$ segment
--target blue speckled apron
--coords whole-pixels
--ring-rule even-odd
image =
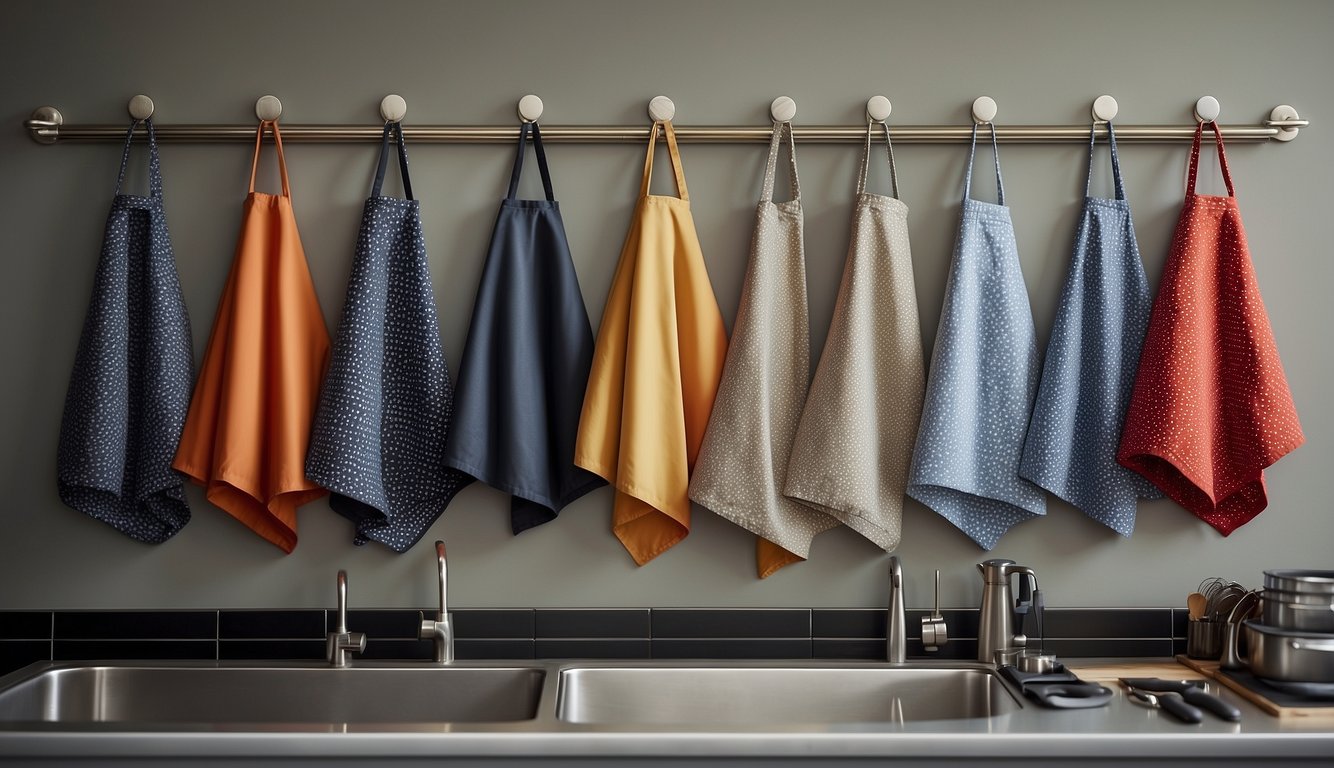
[[[57,468],[59,494],[64,503],[145,543],[161,543],[180,531],[191,517],[183,490],[184,478],[171,468],[190,403],[193,361],[190,329],[165,218],[159,158],[152,121],[146,120],[150,159],[150,195],[144,196],[121,194],[136,121],[127,134],[115,193],[108,218],[94,285],[67,392],[58,445]]]
[[[1111,159],[1116,199],[1089,197],[1095,132],[1090,130],[1089,168],[1081,220],[1077,231],[1072,258],[1045,359],[1042,379],[1024,447],[1020,474],[1126,537],[1133,532],[1138,498],[1157,498],[1161,494],[1141,476],[1117,464],[1116,456],[1149,318],[1151,301],[1122,181],[1113,126],[1107,124]]]
[[[501,204],[474,305],[457,388],[455,419],[447,452],[447,464],[511,495],[511,528],[515,534],[555,519],[562,507],[605,483],[600,477],[573,464],[574,445],[594,346],[592,331],[569,250],[559,206],[555,201],[538,124],[523,124],[507,195]],[[515,199],[530,127],[546,199],[542,200]]]
[[[389,122],[384,129],[380,158],[370,198],[366,202],[344,307],[319,403],[306,464],[307,477],[331,491],[330,507],[356,524],[355,544],[377,541],[400,553],[416,543],[470,478],[446,466],[443,452],[451,423],[452,389],[442,347],[418,202],[413,199],[401,126]],[[395,135],[406,200],[381,195],[391,133]]]
[[[977,128],[974,124],[960,223],[930,368],[924,407],[910,474],[908,494],[943,516],[985,549],[993,548],[1002,534],[1017,523],[1045,513],[1045,496],[1040,488],[1019,476],[1018,469],[1039,375],[1033,319],[1019,263],[1010,211],[1005,205],[994,124],[991,129],[998,189],[998,204],[970,199]]]

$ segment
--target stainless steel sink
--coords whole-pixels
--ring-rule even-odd
[[[0,721],[212,723],[398,723],[519,721],[534,718],[546,675],[543,669],[520,667],[434,667],[426,665],[336,668],[324,666],[240,666],[165,664],[53,667],[0,692]]]
[[[565,722],[593,724],[699,724],[723,726],[791,724],[879,723],[992,717],[1021,709],[1021,705],[992,671],[983,667],[921,668],[906,667],[752,666],[663,666],[651,667],[569,667],[560,672],[557,717]]]

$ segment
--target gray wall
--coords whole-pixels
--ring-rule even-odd
[[[54,490],[54,454],[63,396],[90,287],[120,149],[114,144],[38,146],[18,128],[35,106],[56,104],[71,123],[122,122],[129,95],[153,95],[161,123],[250,123],[258,95],[280,95],[287,123],[376,124],[382,95],[403,94],[415,124],[512,124],[516,99],[531,91],[545,98],[545,124],[644,124],[647,99],[662,92],[677,100],[679,125],[766,125],[769,100],[786,93],[799,104],[798,123],[856,125],[869,95],[889,95],[897,124],[967,124],[970,101],[984,92],[998,99],[1002,124],[1080,124],[1099,93],[1118,96],[1123,124],[1188,123],[1194,99],[1208,92],[1222,100],[1224,123],[1257,124],[1278,103],[1291,103],[1314,124],[1291,144],[1234,145],[1230,156],[1259,279],[1309,442],[1270,471],[1270,510],[1226,539],[1170,502],[1143,504],[1134,538],[1126,541],[1061,503],[1007,534],[989,556],[926,508],[909,503],[902,546],[910,607],[930,604],[930,569],[941,568],[945,605],[973,606],[981,590],[972,564],[988,556],[1009,557],[1036,567],[1053,606],[1176,606],[1201,578],[1217,574],[1257,586],[1266,567],[1334,567],[1331,310],[1334,261],[1329,252],[1334,86],[1334,4],[1326,2],[964,2],[633,2],[613,1],[470,3],[235,0],[212,4],[148,1],[9,5],[0,29],[0,147],[0,231],[4,232],[0,346],[0,609],[104,607],[304,607],[330,604],[335,569],[348,568],[354,606],[415,606],[433,602],[431,539],[450,541],[453,601],[464,606],[869,606],[883,604],[885,554],[843,528],[818,537],[810,561],[757,581],[751,535],[697,507],[689,539],[640,570],[608,532],[611,496],[605,488],[572,505],[555,523],[512,538],[504,496],[477,484],[460,494],[418,547],[400,557],[378,546],[352,547],[350,527],[321,501],[302,508],[297,551],[287,557],[193,493],[194,522],[164,546],[143,546],[61,505]],[[491,225],[512,158],[510,146],[411,146],[449,363],[456,368]],[[200,356],[233,249],[251,153],[246,143],[163,146],[167,212]],[[1003,165],[1041,345],[1045,345],[1066,265],[1086,167],[1081,146],[1002,146]],[[599,318],[638,185],[642,145],[550,146],[552,169],[591,318]],[[376,149],[371,144],[293,145],[288,148],[296,211],[325,315],[336,324]],[[717,296],[730,328],[744,267],[765,150],[760,144],[683,147],[699,233]],[[900,180],[908,203],[924,341],[934,338],[956,221],[966,147],[900,146]],[[858,150],[854,145],[801,145],[814,354],[822,347],[844,258]],[[1150,281],[1156,284],[1179,207],[1186,145],[1124,146],[1124,168]],[[1094,194],[1111,187],[1103,164]]]

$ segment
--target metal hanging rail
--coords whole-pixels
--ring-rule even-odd
[[[66,125],[57,108],[41,106],[23,125],[35,142],[46,144],[73,142],[119,142],[125,139],[125,124]],[[513,125],[491,126],[404,125],[403,136],[415,143],[495,144],[516,142],[519,128]],[[198,143],[254,141],[255,124],[201,124],[187,125],[155,124],[156,138],[161,142]],[[566,143],[640,143],[648,140],[649,126],[542,126],[543,141]],[[282,131],[285,142],[339,143],[380,141],[382,125],[291,125],[283,125]],[[1262,124],[1221,126],[1228,142],[1264,142],[1272,139],[1289,140],[1310,121],[1298,119],[1294,109],[1281,107]],[[1086,143],[1089,139],[1089,124],[1079,125],[996,125],[996,135],[1000,142],[1026,144],[1049,143]],[[771,126],[677,126],[675,131],[678,141],[698,143],[765,143],[771,139]],[[895,143],[930,144],[967,143],[973,130],[967,125],[898,125],[890,127]],[[1154,143],[1191,142],[1195,126],[1179,125],[1116,125],[1119,143]],[[791,133],[803,143],[858,143],[865,140],[865,126],[795,126]],[[1212,140],[1211,131],[1204,138]]]

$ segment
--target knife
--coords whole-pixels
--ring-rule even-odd
[[[1127,685],[1127,694],[1135,700],[1152,707],[1164,709],[1181,721],[1190,724],[1199,724],[1203,718],[1201,710],[1183,700],[1178,692],[1162,692],[1154,693]]]
[[[1230,721],[1241,720],[1241,713],[1239,709],[1218,697],[1207,692],[1204,680],[1170,680],[1158,678],[1120,678],[1120,682],[1128,686],[1151,692],[1174,692],[1180,694],[1185,701],[1195,706],[1208,711],[1222,719]]]

